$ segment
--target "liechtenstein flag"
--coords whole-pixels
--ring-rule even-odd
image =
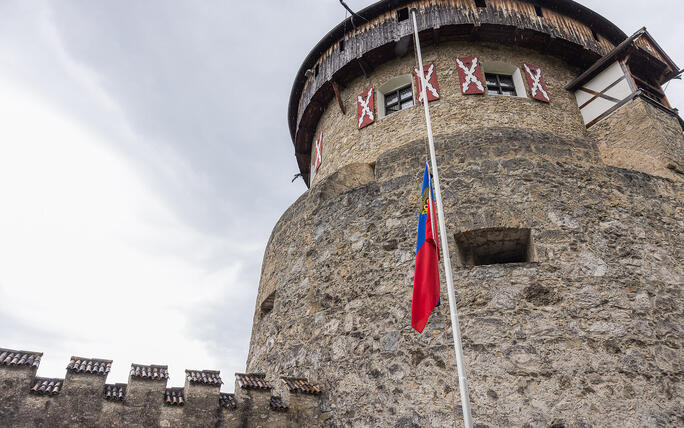
[[[421,195],[421,211],[419,216],[413,294],[411,320],[411,326],[419,332],[423,331],[433,309],[439,305],[440,293],[439,271],[438,267],[439,251],[437,240],[438,234],[432,232],[432,224],[437,228],[437,222],[433,212],[434,200],[429,172],[426,163],[424,174]]]

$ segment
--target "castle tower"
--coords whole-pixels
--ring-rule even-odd
[[[458,394],[450,338],[446,292],[422,336],[409,328],[420,177],[425,159],[425,123],[418,99],[410,8],[417,7],[424,62],[430,85],[428,93],[439,163],[474,421],[481,426],[602,426],[623,422],[629,426],[681,424],[681,310],[684,147],[681,120],[659,87],[680,71],[644,28],[630,37],[600,15],[570,0],[382,0],[335,27],[309,53],[296,76],[290,99],[288,118],[298,165],[309,190],[293,204],[276,224],[264,255],[247,368],[275,382],[277,376],[305,377],[321,386],[321,422],[332,426],[451,426],[453,394]]]

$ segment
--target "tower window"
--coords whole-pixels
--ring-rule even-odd
[[[344,51],[345,49],[345,41],[343,38],[339,43],[339,49],[340,51]]]
[[[260,313],[261,317],[263,317],[272,311],[274,306],[275,300],[275,291],[273,291],[269,296],[265,298],[260,307]]]
[[[475,0],[475,3],[477,7],[481,8],[485,8],[487,7],[486,2],[485,0]]]
[[[597,41],[599,41],[599,37],[596,31],[592,29],[592,34],[593,38]]]
[[[385,114],[388,115],[414,105],[412,85],[409,84],[389,93],[384,94],[385,96]]]
[[[315,77],[317,77],[319,73],[319,66],[318,63],[315,67],[314,72]]]
[[[409,108],[414,105],[413,86],[413,74],[406,74],[395,77],[378,87],[377,94],[378,118],[382,118],[398,111]]]
[[[409,13],[408,8],[402,8],[397,11],[397,21],[400,22],[404,21],[409,19]]]
[[[543,17],[543,12],[541,7],[537,5],[535,5],[534,8],[537,16],[539,17]]]
[[[476,230],[460,233],[455,236],[462,264],[462,265],[469,266],[531,262],[534,258],[534,252],[531,242],[530,229],[508,228],[490,228]]]
[[[489,73],[485,73],[486,83],[487,81],[488,94],[502,95],[507,96],[516,96],[516,90],[513,79],[512,75]]]

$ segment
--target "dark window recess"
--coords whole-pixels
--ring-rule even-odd
[[[400,22],[404,21],[409,19],[409,13],[408,8],[402,8],[397,11],[397,21]]]
[[[455,238],[462,264],[466,266],[534,262],[534,253],[530,236],[530,229],[506,228],[491,228],[470,231],[457,234]]]
[[[485,73],[485,76],[488,90],[488,94],[495,94],[507,96],[516,96],[516,92],[514,83],[511,75],[498,74],[490,73]]]
[[[261,304],[260,309],[261,317],[265,316],[266,315],[272,311],[274,306],[275,300],[275,292],[274,290]]]
[[[642,91],[642,93],[661,104],[668,106],[669,104],[667,103],[665,93],[655,84],[650,83],[636,76],[632,75],[638,89]]]
[[[411,84],[384,94],[385,100],[385,115],[387,115],[405,109],[414,105],[413,96],[413,92]]]
[[[339,43],[339,49],[340,51],[344,51],[345,49],[345,40],[341,40]]]
[[[596,31],[594,30],[592,30],[592,34],[593,38],[597,41],[599,41],[599,37]]]
[[[486,2],[485,0],[475,0],[475,3],[477,7],[481,8],[485,8],[487,7]]]
[[[314,74],[316,78],[317,77],[319,73],[319,65],[316,65],[314,70]]]
[[[536,14],[539,17],[543,17],[543,12],[541,7],[537,5],[534,6]]]

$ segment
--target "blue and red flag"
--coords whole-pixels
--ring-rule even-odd
[[[438,232],[433,233],[433,226],[437,230],[437,225],[433,210],[434,204],[434,197],[428,168],[426,163],[421,193],[421,211],[419,216],[413,294],[411,318],[411,326],[419,332],[423,331],[430,315],[434,308],[440,304],[440,285],[438,264],[439,256],[439,247],[437,242]]]

